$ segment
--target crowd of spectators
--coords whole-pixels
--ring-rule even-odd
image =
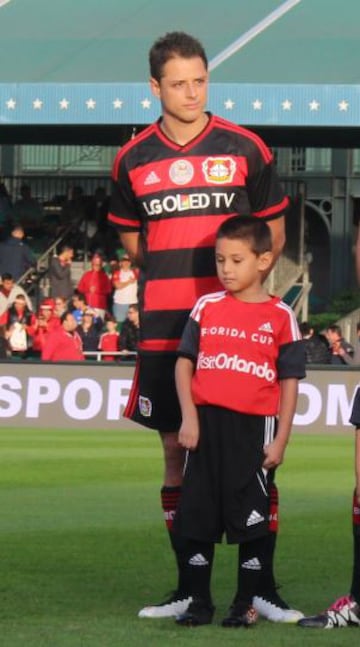
[[[137,269],[132,267],[129,257],[118,247],[117,238],[107,222],[108,205],[109,199],[104,188],[98,187],[92,196],[86,196],[81,186],[72,187],[57,216],[53,231],[55,240],[71,222],[76,225],[68,237],[64,237],[55,254],[50,259],[47,277],[48,290],[33,303],[23,286],[17,283],[29,269],[36,267],[36,258],[31,246],[26,243],[25,234],[44,227],[44,208],[32,195],[30,185],[21,185],[19,198],[13,201],[4,184],[0,182],[0,358],[11,357],[42,359],[48,361],[76,359],[100,359],[104,361],[121,361],[123,355],[136,353],[139,334],[137,299]],[[75,282],[73,270],[74,259],[84,262],[84,270],[79,280]]]

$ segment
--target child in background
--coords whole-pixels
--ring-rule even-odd
[[[119,351],[119,333],[117,330],[117,322],[115,317],[107,313],[105,316],[106,331],[100,336],[99,345],[99,350],[110,354],[103,355],[102,358],[103,361],[114,361],[116,358],[116,356],[110,353]]]

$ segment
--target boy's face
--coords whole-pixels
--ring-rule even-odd
[[[112,321],[107,321],[106,326],[107,331],[113,333],[111,332],[115,332],[117,327],[117,323]]]
[[[258,289],[261,285],[263,272],[267,269],[271,262],[272,255],[269,251],[258,256],[252,251],[250,244],[246,241],[236,239],[220,238],[216,242],[215,256],[218,276],[224,288],[233,294],[240,293],[254,289]]]

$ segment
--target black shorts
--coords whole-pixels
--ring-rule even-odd
[[[360,387],[358,387],[355,396],[354,400],[350,419],[350,423],[354,425],[355,427],[360,428]]]
[[[276,419],[272,416],[268,417],[243,414],[213,406],[198,406],[200,425],[200,441],[196,450],[188,452],[180,503],[174,519],[174,531],[185,537],[201,541],[220,542],[225,532],[228,543],[241,543],[266,535],[269,530],[270,488],[274,474],[262,468],[264,457],[263,446],[273,440],[276,430]]]
[[[181,412],[178,400],[175,383],[175,365],[177,356],[175,353],[167,355],[138,355],[132,387],[127,405],[123,416],[148,427],[164,432],[178,432],[181,422]]]

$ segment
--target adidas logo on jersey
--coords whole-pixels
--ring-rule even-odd
[[[193,566],[207,566],[209,563],[201,553],[198,553],[189,559],[189,564]]]
[[[269,322],[267,322],[263,324],[258,328],[259,331],[270,332],[268,333],[273,333],[273,329],[271,323]]]
[[[146,186],[154,184],[161,182],[160,178],[158,176],[155,172],[156,171],[151,171],[144,181],[144,185]]]
[[[258,559],[258,558],[255,557],[241,564],[241,568],[249,570],[254,570],[258,571],[261,570],[261,565]]]
[[[263,521],[264,521],[264,517],[261,515],[255,510],[253,510],[249,516],[247,520],[246,525],[247,527],[255,525]]]

